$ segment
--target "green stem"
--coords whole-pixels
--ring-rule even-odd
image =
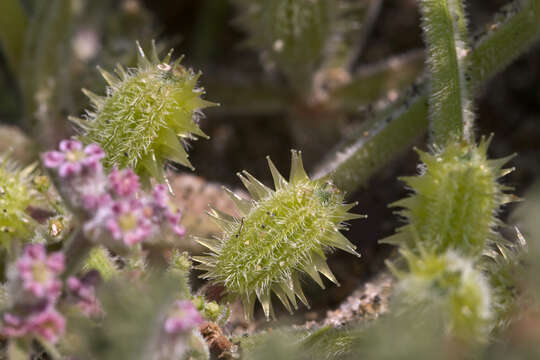
[[[55,147],[59,140],[68,137],[70,132],[65,117],[62,113],[62,108],[67,108],[71,99],[70,93],[72,89],[67,86],[70,80],[69,62],[71,61],[71,55],[70,38],[75,21],[74,2],[69,0],[38,1],[24,39],[24,52],[21,61],[20,82],[25,104],[24,109],[25,113],[24,126],[36,139],[42,148],[49,149]]]
[[[422,25],[428,52],[428,61],[430,73],[430,94],[429,99],[430,121],[433,143],[443,147],[448,141],[461,138],[471,141],[473,137],[472,133],[473,117],[471,96],[465,78],[467,63],[470,59],[466,56],[470,51],[467,41],[467,27],[463,5],[460,0],[420,0],[419,4],[422,15]]]
[[[84,235],[80,228],[77,228],[71,235],[67,243],[65,254],[66,264],[64,273],[61,275],[65,278],[69,277],[81,269],[83,261],[87,258],[93,246],[93,244]]]
[[[420,95],[413,89],[405,97],[376,116],[370,127],[359,133],[353,141],[340,146],[321,164],[316,172],[315,178],[332,179],[336,185],[345,191],[351,192],[364,185],[373,174],[408,148],[419,136],[423,135],[428,126],[427,115],[427,97],[424,90],[420,90]],[[481,38],[467,57],[471,64],[470,89],[476,90],[527,50],[540,38],[540,0],[525,0],[514,3],[515,11],[511,12],[503,21],[492,26],[490,32]]]
[[[334,25],[330,29],[330,33],[325,46],[325,50],[323,68],[341,68],[347,71],[352,70],[364,47],[382,6],[382,0],[370,0],[366,1],[348,0],[334,0],[337,4],[333,19]]]
[[[534,43],[540,39],[540,0],[518,0],[503,9],[498,17],[505,17],[494,23],[490,28],[495,29],[485,34],[479,39],[475,45],[475,49],[469,57],[471,66],[470,73],[474,87],[484,83],[496,74],[500,72],[509,65],[512,61],[531,47]]]
[[[414,82],[424,68],[424,51],[417,49],[374,63],[363,66],[350,75],[351,79],[329,91],[328,103],[334,108],[342,110],[347,114],[358,114],[360,108],[380,99],[392,92],[398,93]],[[205,88],[209,94],[219,100],[221,106],[212,108],[207,111],[214,116],[285,116],[296,96],[292,91],[284,91],[278,84],[265,80],[255,83],[241,77],[241,73],[234,73],[226,78],[217,74],[206,74]],[[237,79],[231,83],[231,79]]]
[[[394,92],[396,94],[410,86],[421,73],[423,71],[425,58],[423,49],[419,50],[413,50],[406,53],[390,57],[380,62],[363,66],[351,75],[351,81],[335,89],[330,92],[330,102],[339,104],[339,108],[343,109],[347,114],[357,114],[359,108],[374,102]]]
[[[42,345],[46,352],[48,356],[52,360],[59,360],[63,359],[63,357],[58,350],[55,345],[48,341],[40,337],[38,342]]]
[[[324,162],[315,173],[314,178],[320,178],[333,181],[337,187],[347,192],[351,192],[365,184],[370,177],[387,163],[405,151],[413,141],[423,134],[428,126],[428,113],[427,96],[416,94],[407,101],[402,100],[379,113],[376,117],[364,131],[359,131],[358,137],[351,143],[343,145]]]
[[[0,3],[0,44],[9,63],[14,72],[19,72],[20,66],[22,60],[24,40],[24,36],[28,21],[20,0],[2,0]]]
[[[254,83],[242,77],[240,73],[231,72],[228,76],[217,74],[205,74],[205,89],[207,93],[219,100],[221,106],[209,109],[208,113],[217,116],[237,116],[278,115],[284,115],[294,95],[291,91],[283,91],[279,84],[264,80],[260,82]]]

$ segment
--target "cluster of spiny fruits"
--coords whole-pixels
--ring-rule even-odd
[[[100,70],[108,85],[106,97],[84,90],[93,106],[84,119],[72,118],[80,133],[77,137],[61,141],[58,149],[42,154],[42,161],[62,199],[62,213],[57,209],[55,215],[70,219],[64,240],[55,243],[44,233],[40,222],[27,212],[30,207],[48,198],[51,189],[39,190],[31,169],[19,170],[3,160],[0,172],[0,203],[6,210],[0,217],[2,249],[9,261],[1,334],[10,340],[10,352],[26,351],[35,339],[49,352],[66,334],[67,312],[74,309],[98,323],[109,315],[105,304],[100,303],[98,283],[110,280],[110,268],[123,273],[133,286],[150,278],[156,269],[173,274],[181,262],[171,254],[186,230],[180,225],[181,211],[173,198],[164,170],[167,161],[173,161],[191,168],[184,142],[206,136],[198,126],[202,108],[215,105],[202,99],[203,89],[197,86],[199,75],[171,60],[171,53],[160,60],[154,45],[149,57],[138,46],[139,68],[127,70],[118,65],[116,75]],[[501,168],[508,159],[488,160],[486,153],[489,141],[482,140],[478,145],[463,141],[452,143],[432,153],[419,153],[424,166],[420,175],[404,179],[414,193],[396,204],[407,222],[388,242],[399,245],[408,270],[389,264],[399,281],[397,291],[408,304],[428,303],[436,299],[446,310],[448,332],[463,338],[486,339],[493,326],[493,307],[500,302],[479,265],[481,256],[494,247],[504,248],[505,244],[497,234],[497,214],[503,204],[511,200],[497,180],[509,172]],[[222,235],[212,239],[195,237],[210,252],[193,258],[204,278],[225,288],[227,301],[241,300],[246,318],[251,319],[257,298],[267,319],[275,315],[271,300],[273,293],[290,312],[298,307],[297,300],[309,305],[301,285],[302,276],[308,276],[324,288],[320,274],[338,284],[326,261],[327,253],[337,248],[357,256],[356,248],[341,232],[347,229],[347,221],[364,217],[348,212],[357,204],[344,202],[345,194],[328,179],[311,179],[304,169],[300,152],[292,151],[290,176],[286,180],[268,158],[274,189],[264,185],[246,171],[238,175],[252,197],[247,200],[226,189],[241,217],[234,217],[211,207],[209,214],[222,230]],[[155,309],[157,321],[147,325],[156,331],[149,336],[156,350],[155,359],[180,358],[194,351],[198,328],[209,315],[192,303],[190,292],[178,288],[164,308]],[[317,22],[324,9],[314,8],[302,31],[309,31]],[[220,307],[214,304],[205,307],[215,319],[221,316]],[[182,275],[185,282],[190,265],[188,260]],[[159,268],[160,256],[166,265]]]

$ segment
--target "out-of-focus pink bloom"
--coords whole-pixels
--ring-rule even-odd
[[[1,332],[2,335],[11,338],[16,338],[31,335],[38,336],[52,343],[56,343],[60,337],[65,333],[65,318],[51,306],[49,304],[45,307],[36,312],[33,312],[24,317],[20,317],[9,313],[5,313],[3,319],[3,326]]]
[[[142,202],[136,199],[129,199],[127,200],[115,201],[110,208],[110,213],[111,217],[106,220],[105,226],[115,240],[122,240],[126,245],[130,246],[141,242],[150,237],[155,230],[155,226],[147,216],[145,216],[144,209]]]
[[[119,170],[116,168],[110,172],[109,179],[110,185],[115,194],[119,196],[124,197],[130,196],[135,194],[139,191],[140,185],[139,181],[139,177],[134,173],[132,169]]]
[[[69,277],[67,280],[67,287],[69,291],[69,295],[73,298],[77,307],[87,316],[99,316],[103,314],[103,311],[95,293],[95,283],[99,281],[99,273],[96,271],[91,271],[80,279],[75,277]]]
[[[28,327],[25,321],[21,318],[15,315],[8,313],[4,313],[3,320],[3,324],[2,328],[0,332],[5,337],[13,338],[25,336],[28,332]]]
[[[31,315],[26,319],[28,331],[52,343],[56,343],[60,337],[65,333],[65,318],[51,306],[42,311]]]
[[[59,147],[59,151],[52,151],[46,152],[43,156],[44,165],[49,168],[58,168],[59,175],[64,178],[80,174],[86,170],[96,171],[100,166],[100,160],[105,156],[104,152],[100,146],[96,144],[91,144],[85,147],[84,148],[81,142],[74,140],[61,140]]]
[[[46,298],[51,299],[56,299],[60,293],[62,285],[57,276],[63,272],[64,268],[64,255],[59,252],[47,255],[43,244],[31,244],[26,246],[21,257],[16,261],[16,269],[18,273],[18,277],[22,280],[22,287],[38,299]]]
[[[153,197],[156,205],[162,208],[167,208],[169,204],[170,198],[169,200],[169,195],[166,186],[163,184],[159,184],[154,187],[153,192]]]
[[[179,300],[174,303],[172,311],[166,319],[164,325],[164,329],[167,334],[172,335],[188,332],[202,324],[203,319],[190,300]]]
[[[169,196],[166,186],[162,184],[158,184],[153,188],[153,193],[154,221],[158,222],[167,221],[174,233],[179,236],[183,236],[185,233],[185,228],[179,224],[181,217],[181,212],[179,208],[172,202]]]
[[[85,209],[89,211],[94,211],[100,208],[109,207],[112,202],[110,195],[106,193],[99,193],[95,194],[82,194],[82,203]]]

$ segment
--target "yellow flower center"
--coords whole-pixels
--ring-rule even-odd
[[[52,275],[50,271],[44,262],[39,262],[32,265],[32,275],[35,280],[36,281],[40,283],[45,283],[50,280],[50,279]]]
[[[126,213],[124,214],[123,214],[118,217],[118,221],[119,225],[123,231],[128,231],[134,229],[137,225],[137,217],[132,213]]]
[[[75,150],[67,152],[65,156],[67,161],[72,162],[77,162],[85,158],[86,154],[83,151],[79,150]]]

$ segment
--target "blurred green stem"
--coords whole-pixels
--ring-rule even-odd
[[[82,268],[83,262],[87,257],[91,250],[93,246],[89,239],[88,240],[79,226],[73,232],[69,238],[66,244],[65,251],[64,251],[66,262],[65,270],[62,275],[65,279],[66,278],[74,274]]]
[[[20,81],[25,105],[25,128],[35,137],[43,150],[55,147],[59,140],[68,136],[69,130],[65,116],[61,110],[67,108],[67,102],[71,101],[71,97],[66,93],[72,90],[66,86],[70,80],[69,63],[71,59],[71,43],[70,38],[75,20],[74,10],[75,2],[68,0],[51,0],[47,1],[38,1],[33,15],[24,39],[24,55],[21,61]]]
[[[404,54],[398,55],[377,63],[363,66],[351,74],[351,80],[329,91],[328,103],[333,107],[340,109],[349,114],[357,114],[360,108],[377,100],[393,91],[398,92],[411,84],[424,68],[424,50],[414,50]],[[221,106],[208,110],[218,115],[232,116],[283,115],[287,112],[295,95],[292,91],[285,91],[277,84],[270,81],[262,81],[258,83],[253,83],[246,79],[242,79],[240,74],[229,77],[237,80],[233,82],[224,80],[218,81],[219,77],[208,74],[205,81],[205,88],[207,92],[220,101]]]
[[[412,83],[417,78],[424,68],[425,55],[423,50],[413,50],[404,54],[393,56],[378,63],[366,65],[361,67],[351,75],[351,81],[330,92],[330,102],[337,103],[346,112],[351,114],[358,113],[359,108],[376,101],[382,97],[393,92],[398,93]]]
[[[378,114],[365,131],[360,132],[354,140],[337,148],[319,167],[315,174],[315,178],[332,179],[338,187],[347,192],[351,192],[366,184],[369,178],[387,163],[401,154],[419,137],[424,134],[428,126],[427,115],[427,99],[425,86],[420,86],[418,91],[409,92],[406,97]],[[467,59],[472,63],[470,85],[473,91],[477,90],[490,79],[530,48],[540,36],[540,0],[526,0],[516,2],[517,9],[500,22],[490,27],[490,31],[477,41]]]
[[[14,73],[19,73],[21,65],[24,47],[24,38],[28,20],[21,3],[20,0],[0,0],[0,43],[5,56]]]

